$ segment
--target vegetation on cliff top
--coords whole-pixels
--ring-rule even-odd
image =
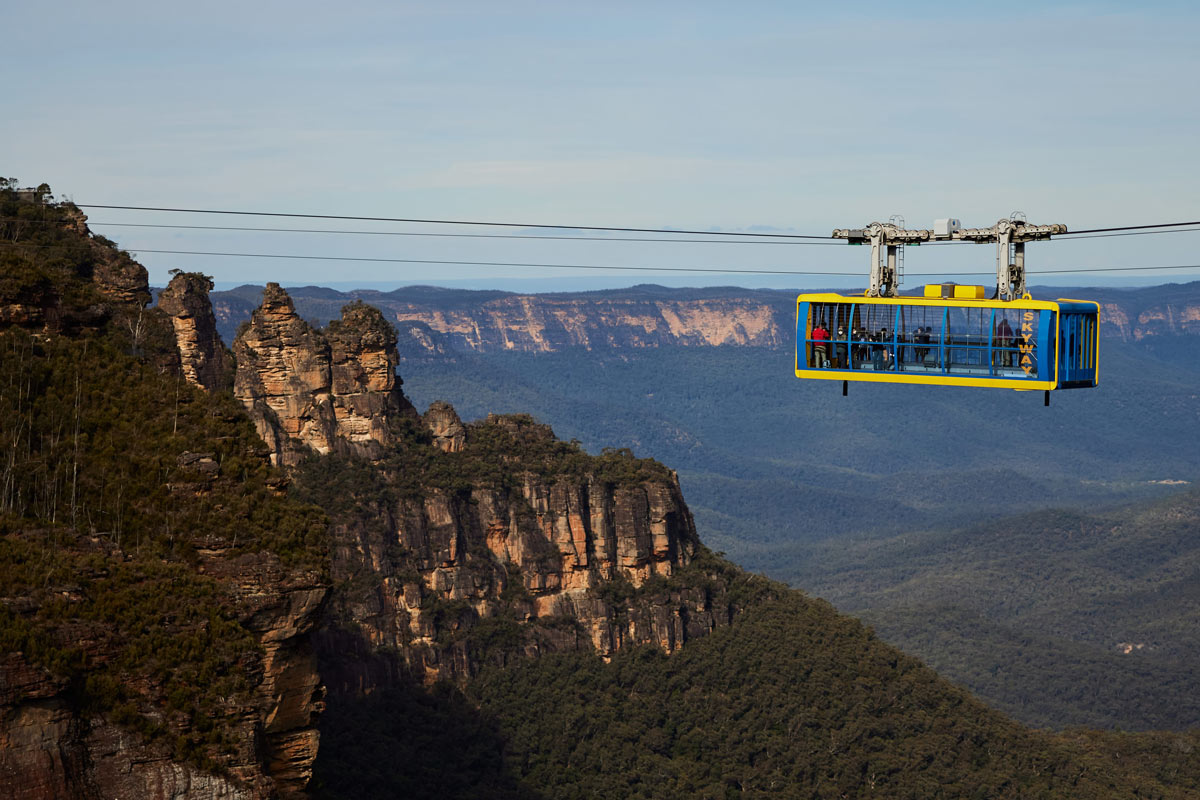
[[[577,441],[564,442],[555,438],[549,426],[539,424],[529,415],[515,414],[489,417],[466,425],[466,445],[461,451],[446,453],[435,447],[429,430],[414,420],[403,418],[392,421],[396,442],[373,464],[356,459],[326,456],[309,458],[296,473],[294,484],[297,495],[333,513],[344,513],[362,501],[392,503],[399,497],[422,497],[429,491],[468,492],[477,487],[518,494],[528,473],[546,482],[593,479],[602,484],[631,486],[653,481],[674,481],[673,472],[654,459],[636,458],[628,448],[605,450],[599,455],[588,454]]]
[[[241,555],[283,565],[317,579],[327,569],[326,516],[318,509],[284,496],[282,476],[267,464],[265,450],[243,410],[228,393],[206,394],[181,379],[171,323],[159,310],[142,308],[137,285],[120,287],[133,301],[104,293],[94,279],[102,264],[125,264],[128,258],[101,238],[82,235],[74,207],[24,201],[7,185],[0,188],[0,228],[7,241],[31,246],[0,248],[0,304],[10,315],[0,321],[0,637],[4,650],[49,671],[75,709],[85,715],[100,712],[153,740],[163,740],[178,756],[213,768],[225,753],[248,744],[233,739],[233,729],[243,724],[248,694],[261,679],[261,656],[254,636],[238,622],[242,613],[228,584],[201,571]]]

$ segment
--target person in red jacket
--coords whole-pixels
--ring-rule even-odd
[[[811,338],[813,341],[813,359],[815,367],[822,367],[827,366],[828,342],[830,335],[828,330],[824,325],[824,321],[820,321],[812,328]]]

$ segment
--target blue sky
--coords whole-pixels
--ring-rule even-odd
[[[915,228],[947,215],[980,226],[1020,209],[1034,222],[1062,222],[1074,229],[1200,219],[1198,10],[1183,3],[967,6],[925,3],[806,7],[793,3],[208,3],[69,3],[7,5],[0,11],[7,112],[0,117],[0,172],[87,203],[687,229],[762,230],[820,234],[900,213]],[[313,235],[107,227],[102,223],[223,224],[220,218],[93,210],[93,227],[138,254],[160,284],[171,267],[205,271],[223,284],[275,280],[288,284],[446,283],[547,289],[649,282],[693,285],[856,286],[860,278],[765,277],[224,258],[145,253],[157,249],[442,260],[866,272],[862,248]],[[1197,263],[1198,233],[1051,242],[1030,247],[1030,270],[1056,268]],[[991,248],[957,247],[908,251],[908,271],[992,270]],[[389,231],[484,231],[331,221],[315,227]],[[1142,282],[1196,279],[1199,270],[1123,275]],[[304,227],[299,221],[242,218],[233,225]],[[1073,285],[1108,282],[1115,274],[1058,280]]]

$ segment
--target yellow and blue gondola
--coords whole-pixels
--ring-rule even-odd
[[[1041,301],[1026,297],[1009,301],[984,299],[983,287],[927,286],[925,296],[855,297],[832,294],[802,294],[797,299],[795,369],[797,378],[844,381],[856,381],[1053,391],[1097,386],[1099,307],[1095,302],[1064,299]],[[813,337],[813,330],[820,325],[828,331],[828,340]]]

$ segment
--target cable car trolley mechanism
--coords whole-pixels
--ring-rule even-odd
[[[963,229],[956,219],[936,220],[933,230],[907,230],[896,216],[888,223],[875,222],[862,229],[837,229],[832,237],[871,247],[870,285],[862,297],[827,293],[801,294],[797,299],[796,377],[842,381],[844,396],[851,381],[1004,388],[1022,391],[1044,391],[1047,406],[1051,390],[1096,387],[1100,307],[1096,302],[1066,299],[1046,301],[1032,299],[1026,289],[1025,244],[1067,232],[1064,225],[1031,225],[1016,213],[988,228]],[[903,276],[903,246],[938,241],[967,241],[997,244],[996,289],[992,298],[986,298],[984,287],[949,283],[925,285],[922,296],[899,296],[896,289]]]

